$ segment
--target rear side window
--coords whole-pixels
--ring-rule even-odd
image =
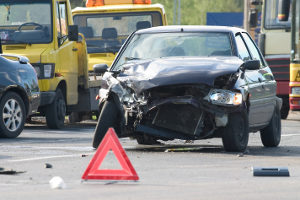
[[[235,37],[236,39],[236,43],[238,51],[238,54],[239,58],[243,60],[243,61],[250,60],[251,60],[251,58],[246,46],[245,45],[245,44],[240,34],[239,34]]]

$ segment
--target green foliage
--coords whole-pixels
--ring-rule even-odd
[[[181,24],[190,25],[202,25],[206,24],[206,12],[243,12],[243,0],[181,0]],[[152,0],[152,3],[159,3],[164,5],[167,14],[168,24],[173,24],[174,0]],[[72,8],[79,6],[85,6],[85,0],[70,0]]]
[[[181,24],[190,25],[202,25],[206,24],[206,13],[209,12],[243,12],[243,0],[181,0]],[[152,0],[152,3],[159,3],[164,4],[167,15],[168,20],[168,24],[173,24],[174,0]]]

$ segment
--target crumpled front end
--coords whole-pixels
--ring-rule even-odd
[[[113,97],[115,102],[120,105],[120,111],[124,117],[120,122],[123,131],[122,135],[126,136],[133,135],[137,133],[144,133],[163,140],[180,139],[201,139],[215,137],[217,133],[216,129],[227,126],[228,120],[228,114],[232,112],[238,112],[244,109],[245,103],[244,104],[246,94],[239,89],[234,89],[236,81],[238,77],[237,72],[232,74],[219,76],[215,81],[214,86],[210,86],[204,83],[194,84],[182,84],[157,86],[146,90],[137,92],[132,89],[132,83],[124,77],[114,77],[113,73],[109,72],[104,75],[102,88],[99,95],[102,101]]]

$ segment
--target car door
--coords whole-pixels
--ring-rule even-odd
[[[67,83],[67,87],[66,91],[67,93],[66,98],[68,105],[78,104],[78,50],[76,47],[76,42],[72,41],[69,41],[67,36],[68,34],[68,28],[69,22],[68,13],[68,7],[67,2],[63,0],[56,3],[56,20],[55,22],[57,27],[58,43],[57,54],[56,52],[57,58],[57,63],[60,63],[56,67],[58,68],[57,72],[59,72],[65,78]]]
[[[262,91],[261,97],[263,109],[260,114],[262,117],[261,122],[264,123],[268,123],[270,120],[272,116],[276,103],[276,82],[271,71],[271,70],[266,63],[263,58],[257,47],[251,38],[247,33],[242,33],[243,38],[248,48],[250,53],[253,60],[259,60],[261,64],[261,68],[258,70],[259,76],[258,78],[260,79],[262,86]]]
[[[249,111],[249,125],[252,126],[256,126],[260,124],[262,124],[263,119],[263,113],[267,111],[266,110],[263,105],[263,96],[264,90],[262,80],[262,74],[258,72],[260,71],[258,70],[245,70],[245,76],[244,74],[245,79],[245,83],[246,82],[248,86],[249,96],[249,104],[250,102]],[[246,45],[241,33],[237,33],[235,37],[237,47],[238,55],[243,61],[252,60],[252,57]]]

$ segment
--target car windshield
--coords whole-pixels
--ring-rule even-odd
[[[123,64],[139,60],[152,59],[164,57],[181,56],[179,57],[192,56],[202,57],[217,56],[233,56],[230,38],[229,33],[203,32],[194,33],[188,32],[175,32],[171,33],[163,33],[137,34],[132,38],[130,42],[125,48],[126,48],[119,57],[113,67],[113,70],[120,70]]]
[[[279,21],[278,18],[278,10],[279,0],[267,0],[265,3],[265,10],[264,27],[267,29],[277,29],[290,28],[291,26],[291,15],[289,15],[288,21]],[[290,8],[292,7],[291,5]]]
[[[2,0],[0,2],[0,36],[3,44],[7,44],[40,43],[48,43],[52,41],[51,10],[51,0]]]
[[[82,14],[74,16],[74,22],[79,28],[79,32],[85,35],[88,49],[88,53],[104,53],[109,52],[116,53],[129,35],[133,32],[139,29],[148,28],[154,26],[158,26],[162,25],[162,20],[160,12],[140,12],[138,13],[125,13],[103,14],[92,14],[82,15]]]

